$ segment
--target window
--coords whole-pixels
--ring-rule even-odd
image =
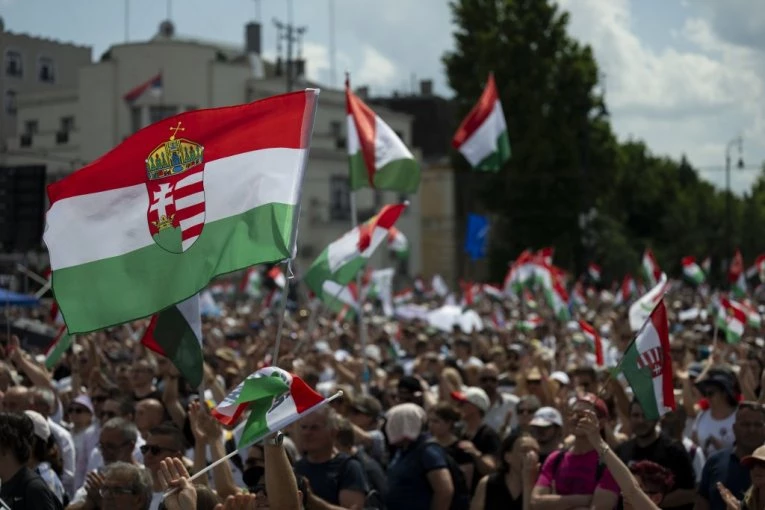
[[[142,122],[142,108],[137,106],[133,106],[130,112],[131,128],[131,132],[134,133],[141,129],[143,127]]]
[[[330,122],[330,131],[331,135],[335,138],[339,138],[342,137],[342,125],[341,121],[340,121],[335,120]]]
[[[65,116],[60,118],[60,131],[65,132],[69,132],[74,130],[75,126],[75,120],[74,116]]]
[[[19,77],[20,79],[23,75],[23,62],[22,57],[20,52],[13,50],[7,50],[5,54],[5,74],[8,76]]]
[[[54,63],[52,59],[48,57],[39,57],[38,62],[38,78],[40,82],[47,83],[55,83],[55,68]]]
[[[26,120],[24,124],[24,133],[29,135],[33,135],[38,133],[39,129],[39,122],[33,119],[31,120]]]
[[[177,106],[151,106],[149,112],[149,117],[150,124],[152,124],[169,117],[176,115],[178,112]]]
[[[336,175],[330,177],[330,219],[337,221],[349,221],[351,210],[350,207],[350,192],[349,177]]]
[[[7,114],[12,115],[16,115],[17,110],[16,103],[16,92],[12,90],[7,90],[5,94],[4,108]]]

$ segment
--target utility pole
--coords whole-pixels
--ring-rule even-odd
[[[277,29],[277,54],[281,58],[281,41],[286,41],[286,52],[285,65],[287,88],[287,92],[291,92],[296,78],[295,74],[296,62],[301,60],[302,54],[302,39],[308,28],[304,26],[295,26],[293,22],[292,1],[288,0],[288,20],[286,24],[276,19],[273,20],[274,24]],[[293,44],[297,44],[297,58],[293,60]]]
[[[743,154],[743,140],[740,135],[730,141],[726,146],[725,159],[726,159],[725,172],[725,187],[726,191],[725,204],[726,216],[725,223],[726,251],[725,259],[727,262],[726,267],[726,271],[730,272],[731,259],[733,250],[731,241],[732,237],[731,212],[731,193],[730,174],[732,163],[731,152],[734,147],[738,146],[738,153],[739,157],[737,163],[737,168],[744,169]]]

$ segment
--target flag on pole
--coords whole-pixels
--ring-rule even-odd
[[[417,191],[420,181],[420,165],[397,134],[359,98],[351,91],[348,78],[346,80],[347,141],[350,169],[350,186],[353,191],[366,187],[383,190],[389,190],[411,194]]]
[[[727,343],[738,343],[743,335],[745,327],[749,319],[747,311],[743,305],[724,296],[719,299],[717,318],[716,321],[719,328],[725,335]]]
[[[711,268],[711,259],[708,255],[701,263],[701,267],[705,274],[709,275]]]
[[[163,90],[163,83],[162,74],[160,73],[132,89],[125,94],[122,98],[128,103],[133,103],[146,93],[148,93],[155,97],[161,97]]]
[[[409,255],[409,244],[408,240],[404,234],[394,226],[389,231],[388,244],[388,248],[393,252],[401,259],[406,259]]]
[[[668,286],[668,282],[666,274],[662,273],[657,284],[630,306],[629,313],[629,323],[632,330],[637,331],[640,329],[664,295]]]
[[[597,263],[591,262],[588,266],[588,273],[591,279],[595,282],[599,282],[601,278],[601,268]]]
[[[72,345],[74,337],[68,334],[66,325],[62,325],[58,330],[57,334],[53,340],[48,346],[45,351],[45,366],[49,371],[54,367],[63,355]]]
[[[615,305],[627,304],[632,297],[637,291],[637,287],[635,281],[632,276],[628,272],[624,277],[620,286],[616,294],[615,301]]]
[[[652,287],[656,285],[660,279],[662,272],[657,262],[651,249],[645,249],[642,260],[642,265],[643,275],[648,286]]]
[[[452,141],[452,147],[459,151],[474,169],[498,172],[511,156],[511,148],[504,113],[493,74],[489,74],[488,81],[478,102],[468,114],[459,127]]]
[[[525,332],[530,332],[541,326],[544,322],[542,318],[535,314],[529,314],[526,319],[522,320],[517,323],[517,328]]]
[[[148,316],[200,292],[213,277],[261,263],[281,261],[295,256],[301,182],[309,148],[318,90],[305,90],[236,106],[186,112],[144,128],[98,160],[48,187],[50,206],[44,238],[50,255],[53,289],[70,333],[88,332]]]
[[[323,282],[322,291],[320,299],[331,312],[338,313],[343,312],[345,308],[350,308],[354,313],[359,311],[359,293],[356,285],[353,280],[346,285],[341,285],[334,281],[328,280]]]
[[[489,222],[488,217],[481,215],[470,213],[467,219],[467,228],[464,251],[469,255],[472,260],[479,260],[485,257],[486,253],[486,247],[489,229]]]
[[[407,203],[384,206],[379,213],[365,223],[354,228],[339,239],[331,243],[317,258],[310,266],[303,279],[306,284],[317,296],[321,295],[323,282],[330,280],[344,286],[355,278],[358,271],[365,267],[369,259],[381,243],[388,237],[390,229],[395,223],[407,206]]]
[[[663,299],[660,298],[655,308],[649,315],[646,322],[639,331],[635,339],[626,350],[620,364],[620,369],[624,374],[642,408],[646,420],[656,420],[671,410],[675,409],[672,362],[669,346],[669,331],[666,310]]]
[[[600,336],[593,326],[592,326],[583,320],[579,320],[578,322],[583,334],[592,348],[596,358],[596,364],[602,367],[604,364],[604,358],[602,341]]]
[[[728,277],[733,295],[739,298],[743,298],[747,293],[747,288],[743,258],[740,250],[736,250],[734,257],[730,265]]]
[[[286,286],[287,282],[286,278],[283,272],[279,266],[275,265],[267,273],[269,277],[273,281],[277,288],[282,289]]]
[[[260,297],[261,293],[262,281],[260,270],[258,267],[250,267],[245,270],[239,285],[239,291],[241,294],[245,294],[251,297],[256,298]]]
[[[202,383],[203,371],[202,331],[199,294],[166,309],[153,316],[140,342],[149,349],[169,359],[193,388],[197,388]]]
[[[328,403],[331,399],[326,399],[312,389],[300,378],[277,367],[268,367],[259,370],[252,374],[235,388],[212,412],[213,416],[226,426],[232,425],[249,409],[250,413],[238,444],[240,449],[284,428]]]
[[[681,260],[684,275],[688,280],[696,285],[702,284],[705,280],[705,274],[696,262],[694,256],[686,256]]]

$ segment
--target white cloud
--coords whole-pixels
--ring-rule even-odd
[[[682,29],[674,34],[673,45],[657,49],[649,47],[646,38],[654,35],[652,26],[638,32],[631,9],[639,0],[560,0],[560,5],[571,13],[570,30],[573,36],[591,45],[601,69],[607,73],[607,100],[615,130],[621,137],[632,136],[645,140],[653,152],[677,157],[686,153],[692,163],[702,168],[715,167],[702,174],[718,185],[724,185],[724,154],[726,141],[741,133],[745,136],[747,150],[760,157],[765,156],[765,110],[762,105],[765,92],[765,67],[760,66],[761,58],[755,50],[722,41],[706,17],[696,16],[681,21]],[[732,186],[737,192],[747,189],[757,172],[742,172],[732,178]],[[756,164],[755,160],[746,163]]]

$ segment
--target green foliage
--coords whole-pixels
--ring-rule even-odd
[[[703,180],[684,158],[680,161],[653,155],[643,142],[631,140],[619,144],[612,130],[603,98],[598,88],[599,72],[591,48],[574,40],[567,32],[568,16],[550,0],[453,0],[451,6],[456,25],[454,50],[443,57],[450,87],[456,92],[458,115],[462,118],[479,98],[489,71],[494,73],[504,109],[513,155],[503,170],[496,174],[472,173],[459,155],[453,159],[467,185],[460,188],[465,209],[483,208],[494,217],[490,255],[493,280],[502,279],[509,263],[525,248],[556,247],[556,263],[579,274],[592,259],[602,265],[605,281],[620,279],[625,272],[637,272],[643,250],[651,246],[662,268],[678,274],[682,256],[693,255],[700,260],[710,255],[718,262],[727,256],[725,195]],[[757,233],[765,218],[765,173],[745,198],[731,198],[732,248],[740,246],[748,262],[765,250],[765,239]],[[596,209],[596,216],[587,224],[580,223],[580,213]]]

